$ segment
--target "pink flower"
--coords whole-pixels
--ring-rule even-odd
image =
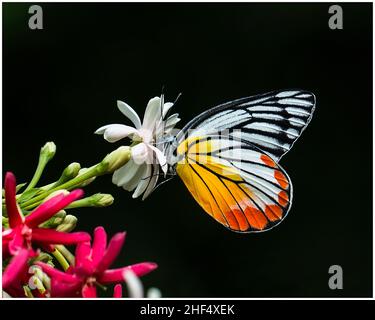
[[[97,286],[106,285],[112,283],[118,283],[123,281],[123,272],[127,270],[131,270],[138,276],[142,276],[152,271],[158,267],[155,263],[145,262],[132,265],[116,269],[109,269],[109,268],[118,255],[123,245],[125,238],[125,233],[118,233],[114,235],[107,246],[107,235],[103,227],[97,227],[94,232],[94,239],[92,245],[88,242],[81,243],[77,246],[75,259],[75,266],[70,268],[65,272],[59,271],[42,262],[36,263],[41,267],[45,273],[51,277],[51,295],[55,297],[62,297],[81,296],[87,298],[97,297]],[[121,297],[121,286],[116,286],[114,291],[114,297]]]
[[[121,298],[122,296],[122,288],[121,284],[116,284],[114,288],[114,291],[113,298]]]
[[[11,290],[14,296],[16,291],[18,296],[18,291],[17,289],[21,288],[25,273],[26,273],[28,268],[27,263],[30,254],[29,250],[25,249],[20,249],[18,253],[12,259],[5,269],[2,276],[2,286],[4,290]]]
[[[14,175],[9,171],[5,177],[5,196],[6,206],[9,222],[9,229],[3,230],[2,235],[2,240],[3,258],[14,256],[5,270],[3,277],[3,287],[6,287],[16,280],[25,266],[29,257],[35,255],[32,246],[42,247],[50,249],[53,244],[62,244],[69,245],[90,240],[90,235],[83,232],[69,233],[59,232],[55,230],[37,227],[42,223],[49,219],[72,202],[80,198],[83,194],[83,190],[76,190],[67,195],[60,194],[48,200],[39,206],[25,217],[21,213],[16,201],[16,180]]]

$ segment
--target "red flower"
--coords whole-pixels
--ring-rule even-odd
[[[34,243],[39,245],[46,246],[53,244],[62,244],[69,245],[90,240],[90,236],[86,233],[82,232],[70,233],[59,232],[51,229],[43,228],[39,228],[38,226],[49,219],[72,202],[82,197],[84,191],[80,190],[74,190],[67,195],[59,194],[40,205],[25,218],[21,213],[17,205],[16,198],[16,181],[15,177],[12,173],[8,172],[5,178],[5,195],[6,205],[10,228],[3,231],[3,255],[7,256],[17,254],[20,249],[31,249],[31,244]]]
[[[123,272],[127,270],[131,270],[138,276],[142,276],[152,271],[158,267],[155,263],[146,262],[116,269],[108,269],[119,254],[125,239],[125,233],[118,233],[114,235],[107,246],[107,235],[103,227],[97,227],[94,232],[94,238],[92,246],[89,242],[80,243],[77,247],[75,259],[75,266],[70,268],[65,272],[59,271],[42,262],[36,263],[42,267],[44,272],[51,277],[51,296],[58,297],[62,297],[81,296],[86,298],[97,297],[97,286],[100,286],[112,283],[118,283],[123,281]],[[114,296],[121,297],[121,286],[116,286]]]
[[[17,255],[15,255],[5,269],[2,276],[2,285],[3,289],[9,291],[7,292],[13,296],[24,296],[22,288],[23,280],[28,268],[27,261],[30,255],[29,250],[25,249],[20,249]]]
[[[42,223],[49,219],[72,202],[80,198],[83,194],[83,190],[77,190],[73,191],[67,195],[60,194],[46,201],[31,212],[28,216],[24,217],[18,207],[16,200],[16,180],[14,175],[9,171],[5,177],[5,196],[6,206],[9,222],[9,229],[3,230],[2,235],[2,240],[3,258],[14,256],[5,270],[3,277],[3,287],[5,288],[13,282],[24,268],[29,257],[35,254],[32,248],[32,245],[51,249],[52,244],[62,244],[69,245],[90,240],[90,235],[84,232],[69,233],[59,232],[55,230],[37,227]]]

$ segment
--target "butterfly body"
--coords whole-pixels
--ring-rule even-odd
[[[289,150],[310,121],[315,107],[315,96],[309,92],[296,90],[277,91],[261,95],[239,99],[213,108],[196,117],[184,127],[166,149],[167,157],[171,170],[180,177],[194,198],[205,211],[217,221],[230,230],[245,233],[266,231],[280,223],[288,213],[292,200],[292,183],[287,174],[277,162]]]

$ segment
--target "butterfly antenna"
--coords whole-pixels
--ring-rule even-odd
[[[168,111],[164,117],[164,118],[163,120],[167,118],[168,117],[170,113],[173,106],[174,107],[175,105],[178,101],[182,94],[181,91],[177,96],[175,100],[174,101],[172,106]]]

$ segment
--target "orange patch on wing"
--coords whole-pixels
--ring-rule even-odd
[[[283,210],[279,207],[276,205],[267,205],[265,209],[265,213],[267,217],[268,217],[270,221],[274,221],[279,220],[282,218]]]
[[[244,211],[247,205],[248,199],[247,201],[247,196],[242,192],[238,185],[228,180],[223,180],[223,182],[227,187],[230,191],[231,197],[235,199],[236,202],[235,202],[234,206],[232,205],[231,209],[233,213],[236,217],[238,221],[239,225],[241,231],[245,231],[249,229],[249,224],[245,216],[243,211]]]
[[[242,211],[241,211],[239,207],[238,209],[234,208],[233,210],[232,208],[232,212],[236,218],[238,222],[239,226],[239,230],[243,231],[247,231],[245,230],[249,229],[249,225]]]
[[[266,217],[265,217],[261,211],[253,207],[247,207],[244,212],[250,224],[254,229],[263,230],[266,226],[268,222]]]
[[[204,180],[210,189],[215,199],[210,195],[209,197],[212,205],[210,205],[216,209],[208,211],[215,219],[222,223],[222,219],[221,214],[223,214],[228,223],[230,228],[236,230],[245,230],[249,228],[241,227],[241,214],[236,213],[231,209],[236,206],[235,200],[231,196],[229,192],[225,187],[222,182],[220,182],[216,176],[210,172],[204,169],[198,165],[192,165],[199,174]],[[225,222],[224,225],[228,225]],[[217,202],[217,205],[214,203]]]
[[[230,228],[235,230],[239,230],[239,226],[237,221],[232,211],[228,211],[224,213],[225,216]]]
[[[274,175],[275,178],[278,182],[280,186],[284,189],[286,189],[288,186],[289,185],[288,180],[282,172],[278,170],[275,170]]]
[[[288,204],[289,198],[288,194],[284,191],[280,191],[278,195],[278,203],[282,206],[284,207]]]
[[[276,166],[275,162],[268,156],[263,154],[260,157],[260,158],[263,162],[264,163],[268,166],[271,167],[276,167]]]

